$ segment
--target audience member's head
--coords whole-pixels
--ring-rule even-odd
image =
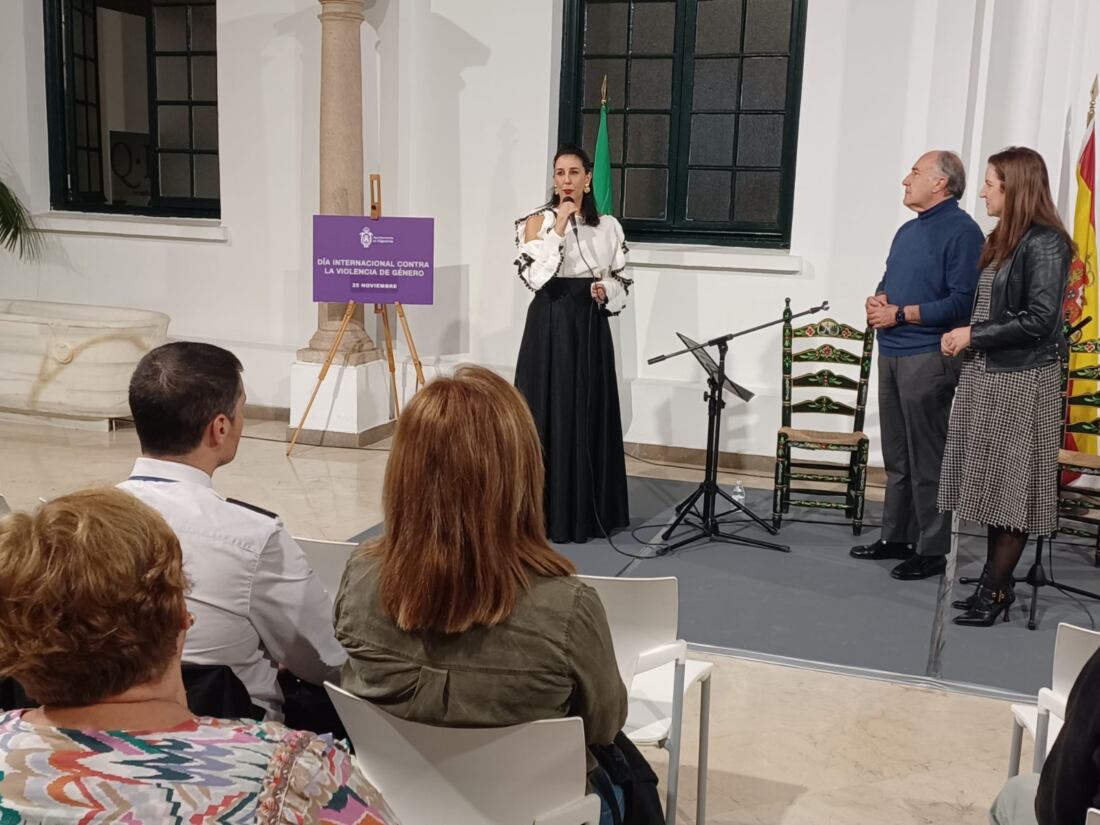
[[[575,573],[573,565],[550,547],[546,539],[543,506],[544,472],[539,438],[525,400],[507,381],[482,367],[463,366],[452,377],[435,380],[417,394],[400,417],[386,471],[383,494],[386,533],[368,549],[381,554],[380,592],[384,611],[403,629],[457,633],[478,625],[492,625],[508,617],[514,609],[519,591],[527,586],[529,573],[553,576]]]
[[[183,457],[201,451],[216,468],[234,459],[244,421],[243,410],[245,396],[241,378],[242,364],[231,352],[213,345],[194,342],[172,342],[154,349],[141,359],[132,375],[129,387],[129,403],[143,453],[152,457]]]
[[[0,675],[16,678],[29,695],[46,706],[73,707],[93,704],[162,677],[180,655],[187,619],[181,549],[176,536],[159,515],[132,496],[113,488],[79,491],[44,504],[34,514],[16,513],[0,519]]]

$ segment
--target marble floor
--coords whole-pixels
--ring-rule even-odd
[[[981,825],[989,803],[1005,779],[1011,720],[1007,703],[997,700],[713,655],[716,667],[713,680],[707,822],[800,825],[844,825],[861,823]],[[215,484],[222,493],[278,511],[294,534],[341,540],[381,520],[380,493],[387,453],[383,447],[360,450],[298,446],[290,460],[285,457],[284,422],[249,421],[236,461],[216,473]],[[132,428],[101,434],[0,420],[0,490],[14,510],[34,507],[36,501],[89,485],[114,483],[126,476],[139,449]],[[697,690],[686,711],[679,822],[693,822],[695,809]],[[628,473],[691,480],[699,478],[699,470],[628,460]],[[663,752],[646,751],[663,780],[667,762]],[[741,476],[748,485],[767,486],[769,479]],[[1023,764],[1031,764],[1027,744]]]

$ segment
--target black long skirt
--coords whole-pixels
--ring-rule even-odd
[[[591,279],[583,278],[555,278],[537,292],[529,308],[517,363],[516,386],[529,403],[542,444],[546,470],[545,505],[548,535],[553,542],[583,542],[629,524],[627,488],[620,410],[616,383],[613,344],[606,314],[596,305],[590,294]]]

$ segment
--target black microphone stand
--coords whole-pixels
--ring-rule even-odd
[[[704,479],[695,491],[676,506],[677,517],[661,534],[661,538],[667,541],[674,531],[691,515],[696,519],[688,524],[694,529],[690,534],[664,547],[657,555],[662,555],[698,540],[720,540],[784,552],[790,552],[790,546],[725,532],[721,528],[725,522],[719,520],[735,512],[741,512],[771,535],[776,535],[778,530],[743,504],[730,497],[717,483],[721,421],[721,412],[725,405],[722,393],[727,382],[725,364],[729,340],[784,322],[784,317],[687,347],[680,350],[648,359],[647,363],[651,365],[687,353],[713,346],[717,347],[719,356],[716,368],[708,368],[708,392],[703,395],[708,402],[708,430]],[[791,318],[812,314],[830,308],[826,300],[819,306],[794,314]],[[720,514],[716,513],[716,499],[720,495],[733,509]],[[694,507],[702,497],[702,513]]]

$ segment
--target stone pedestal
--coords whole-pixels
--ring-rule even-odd
[[[388,437],[393,429],[388,368],[385,361],[375,360],[364,364],[331,367],[317,395],[298,440],[299,444],[349,447],[365,445]],[[291,387],[290,424],[287,435],[288,441],[297,425],[314,388],[321,368],[320,364],[299,361],[291,367]]]

